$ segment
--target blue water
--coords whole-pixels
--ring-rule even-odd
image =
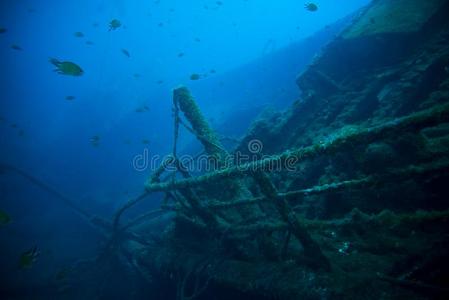
[[[151,156],[170,153],[173,139],[172,112],[172,89],[180,85],[188,86],[206,116],[220,134],[239,138],[259,113],[268,108],[285,109],[298,98],[300,92],[295,83],[296,77],[350,19],[337,23],[370,1],[366,0],[317,1],[318,12],[308,12],[301,1],[258,1],[254,0],[192,1],[127,1],[123,0],[35,1],[2,0],[0,6],[0,26],[8,30],[0,35],[0,162],[7,163],[25,171],[53,187],[92,213],[109,218],[117,207],[143,190],[143,184],[151,170],[136,171],[131,162],[147,148]],[[0,176],[0,209],[8,212],[13,222],[0,229],[2,290],[14,286],[19,288],[42,283],[63,266],[80,259],[96,255],[100,244],[97,234],[78,216],[56,199],[20,176],[3,172]],[[79,77],[58,75],[48,61],[50,57],[74,62],[83,68],[84,74]],[[20,254],[36,244],[41,249],[41,255],[31,269],[21,270],[17,267]],[[184,130],[179,142],[180,152],[198,151],[195,140]],[[111,19],[119,19],[123,25],[115,31],[107,31]],[[156,206],[159,200],[157,196],[133,212]],[[96,148],[90,141],[93,136],[100,136],[99,144]],[[200,80],[192,81],[190,75],[201,74]],[[136,112],[142,105],[150,108],[145,112]],[[82,32],[84,37],[75,37],[74,32]],[[12,44],[20,46],[21,50],[11,49]],[[125,56],[121,49],[126,49],[131,57]],[[75,96],[73,101],[66,100],[65,96]]]

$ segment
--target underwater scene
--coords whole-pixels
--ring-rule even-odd
[[[82,299],[111,300],[244,300],[449,299],[449,0],[319,0],[315,1],[225,0],[0,0],[0,300]]]

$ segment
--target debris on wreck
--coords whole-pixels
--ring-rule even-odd
[[[432,276],[423,275],[436,261],[449,263],[449,255],[445,249],[449,242],[445,233],[449,212],[442,186],[448,182],[449,158],[449,132],[442,130],[433,138],[423,136],[422,132],[432,132],[449,121],[448,80],[447,76],[441,75],[432,82],[426,70],[444,70],[449,52],[449,45],[442,37],[449,32],[448,21],[440,16],[447,6],[447,1],[407,2],[374,1],[339,38],[332,42],[297,81],[303,93],[303,99],[274,121],[267,120],[252,128],[236,150],[245,153],[249,141],[258,139],[264,142],[264,151],[271,156],[241,165],[219,166],[221,161],[234,153],[223,148],[187,89],[181,88],[174,91],[175,128],[185,126],[202,143],[206,153],[217,162],[217,169],[194,177],[176,157],[176,129],[174,151],[152,175],[146,185],[146,192],[140,197],[129,202],[117,212],[113,227],[118,232],[124,229],[144,232],[145,218],[151,218],[161,212],[154,211],[121,225],[122,216],[127,209],[146,198],[149,193],[164,192],[167,199],[161,209],[172,216],[171,224],[152,247],[130,245],[126,250],[134,256],[140,267],[165,279],[170,278],[178,297],[187,297],[184,291],[189,290],[200,300],[233,290],[235,294],[262,299],[309,299],[366,298],[369,294],[374,300],[388,293],[395,299],[407,298],[421,299],[424,294],[439,297],[448,293],[443,282],[447,272],[443,267],[434,269]],[[390,11],[404,10],[413,5],[419,20],[392,18],[387,21],[398,26],[383,26],[373,31],[379,20],[378,16]],[[163,176],[168,165],[175,167],[182,178],[175,180]],[[297,173],[283,169],[271,173],[272,166],[285,166],[286,162],[295,162]],[[426,34],[426,47],[414,41],[424,30]],[[380,93],[389,102],[384,106],[379,105]],[[371,46],[365,51],[359,51],[362,43]],[[434,191],[431,197],[425,196],[429,189]],[[407,27],[403,34],[395,29]],[[408,48],[406,56],[400,46]],[[422,60],[416,65],[417,56]]]

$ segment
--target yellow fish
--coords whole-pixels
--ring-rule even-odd
[[[34,246],[34,247],[22,253],[19,260],[19,265],[21,269],[27,269],[32,267],[35,262],[36,262],[38,257],[40,254],[40,252],[37,246]]]
[[[65,267],[63,268],[59,271],[56,274],[56,280],[60,281],[66,279],[69,274],[71,270],[70,268]]]
[[[99,144],[100,140],[100,136],[96,135],[92,137],[91,136],[90,141],[91,145],[95,146],[96,148]]]
[[[305,9],[311,12],[314,12],[318,11],[318,6],[314,3],[309,3],[305,4]]]
[[[114,19],[109,23],[109,31],[119,29],[117,28],[121,27],[121,22],[119,21],[120,20]]]
[[[195,81],[195,80],[199,80],[200,79],[200,75],[195,73],[190,76],[190,80]]]
[[[0,226],[3,226],[9,224],[11,222],[11,218],[7,213],[2,210],[0,210]]]
[[[83,75],[84,71],[81,68],[81,67],[74,63],[69,61],[60,61],[54,58],[50,58],[50,63],[52,63],[56,68],[54,71],[62,75],[79,76]]]
[[[123,54],[129,58],[131,57],[129,51],[125,49],[123,49],[121,50]]]

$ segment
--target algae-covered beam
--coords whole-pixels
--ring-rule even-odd
[[[179,87],[173,91],[173,99],[175,107],[179,107],[191,125],[194,132],[199,140],[203,145],[208,155],[215,158],[220,162],[225,160],[228,154],[224,150],[217,135],[215,133],[210,127],[208,123],[202,114],[194,99],[186,87]]]
[[[300,162],[308,160],[324,154],[330,155],[342,150],[346,147],[353,145],[364,144],[366,145],[394,133],[398,133],[408,131],[415,132],[427,127],[435,126],[445,122],[449,122],[449,104],[441,105],[381,124],[377,126],[366,128],[362,128],[342,129],[340,133],[335,137],[323,142],[314,145],[285,152],[279,155],[275,155],[258,161],[231,167],[193,178],[176,181],[157,184],[147,183],[145,188],[149,191],[165,191],[182,188],[198,186],[215,181],[220,178],[231,178],[242,177],[252,172],[262,170],[270,170],[273,166],[290,167]]]
[[[291,232],[301,243],[303,247],[306,260],[310,262],[314,267],[318,267],[326,270],[330,270],[331,266],[329,261],[325,255],[322,252],[319,246],[312,238],[292,209],[285,198],[278,199],[277,192],[273,184],[267,175],[263,172],[255,172],[253,175],[254,180],[256,181],[262,193],[275,204],[278,211],[283,221],[287,223]]]
[[[278,193],[277,198],[286,198],[296,196],[304,197],[307,196],[338,192],[350,188],[360,188],[372,186],[375,184],[377,188],[379,184],[395,182],[412,178],[416,176],[422,176],[430,174],[434,176],[439,173],[447,173],[449,169],[449,159],[441,159],[441,160],[418,165],[410,165],[404,168],[390,170],[387,172],[375,174],[356,179],[320,185],[305,189],[291,191],[283,193]],[[222,209],[247,205],[251,205],[270,200],[264,196],[260,196],[248,199],[242,199],[224,203],[220,202],[210,202],[207,206],[213,209]]]
[[[202,219],[212,232],[220,230],[220,224],[218,220],[215,215],[210,212],[207,208],[202,205],[199,199],[195,194],[193,191],[188,188],[184,189],[180,189],[183,195],[191,206],[193,212]]]
[[[203,145],[207,154],[211,158],[208,162],[211,169],[224,168],[227,164],[227,159],[229,155],[226,150],[222,147],[218,136],[210,126],[204,117],[194,98],[191,95],[188,89],[183,86],[174,90],[173,95],[173,99],[175,110],[175,119],[196,136]],[[209,188],[207,194],[208,196],[226,202],[231,199],[250,194],[239,180],[230,179],[219,182],[219,185]],[[259,213],[259,211],[254,209],[250,211],[243,209],[232,215],[238,218],[237,216],[245,217]],[[177,110],[183,111],[185,117],[191,125],[191,128],[178,117]],[[231,216],[229,213],[227,216],[220,216],[226,219]],[[226,187],[226,193],[223,193],[223,187]],[[198,195],[204,195],[200,193]]]

